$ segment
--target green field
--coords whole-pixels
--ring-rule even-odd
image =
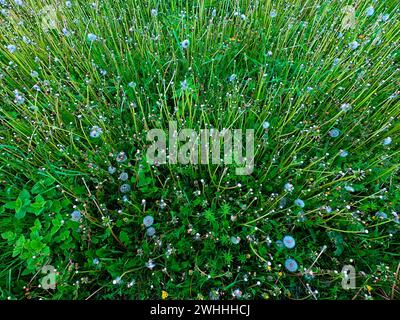
[[[186,299],[255,300],[400,299],[400,265],[400,5],[397,1],[231,0],[100,0],[94,1],[0,0],[0,299]],[[177,129],[254,130],[254,169],[249,175],[236,174],[237,163],[150,163],[146,152],[151,144],[147,135],[152,128],[168,131],[169,122],[177,123]],[[344,276],[349,266],[355,272]]]

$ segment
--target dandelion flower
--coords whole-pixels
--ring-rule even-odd
[[[233,74],[227,79],[231,82],[235,81],[237,77],[236,74]]]
[[[81,218],[81,214],[80,211],[76,210],[74,210],[71,214],[71,220],[76,221],[74,222],[78,222]]]
[[[333,61],[333,65],[336,66],[340,63],[340,58],[335,58]]]
[[[124,181],[128,180],[129,176],[128,173],[124,172],[122,172],[119,177],[120,180],[123,181]]]
[[[145,227],[149,227],[154,223],[154,219],[153,216],[149,215],[147,215],[147,216],[143,218],[143,223]]]
[[[20,105],[24,103],[25,101],[25,99],[23,95],[17,90],[15,90],[14,93],[15,98],[14,102],[18,105]]]
[[[384,139],[382,143],[383,143],[384,146],[387,146],[391,144],[392,142],[392,138],[390,137],[388,137]]]
[[[11,45],[7,45],[6,47],[7,49],[10,53],[14,53],[16,50],[17,49],[15,45],[9,44]]]
[[[296,260],[289,258],[290,259],[286,259],[285,264],[285,268],[290,272],[296,272],[298,268],[298,264],[297,264]]]
[[[343,103],[340,108],[342,111],[346,112],[350,110],[351,109],[351,105],[348,103]]]
[[[285,247],[290,249],[294,248],[296,243],[294,238],[291,236],[288,235],[283,238],[283,243],[285,246]]]
[[[343,158],[348,156],[348,152],[345,150],[341,150],[339,154],[339,156]]]
[[[125,162],[127,160],[127,156],[126,156],[125,152],[121,151],[123,152],[119,152],[116,158],[116,161],[120,163]]]
[[[156,231],[154,227],[149,227],[146,231],[147,236],[151,237],[155,235]]]
[[[387,214],[383,212],[376,212],[375,214],[375,218],[376,217],[380,219],[387,219]]]
[[[97,40],[97,36],[95,34],[91,33],[90,32],[87,36],[88,40],[91,42],[93,42]]]
[[[237,243],[238,245],[240,241],[240,237],[231,236],[230,240],[231,240],[232,243],[236,245]]]
[[[284,187],[285,191],[290,192],[291,192],[295,189],[294,188],[292,184],[288,182],[289,183],[285,183]]]
[[[264,121],[262,125],[264,129],[268,129],[270,127],[270,123],[267,121],[265,121],[265,123]]]
[[[295,205],[301,208],[304,208],[305,204],[303,200],[299,199],[296,199],[294,202]]]
[[[236,298],[238,298],[242,297],[242,291],[240,289],[236,289],[232,292],[232,296]]]
[[[120,186],[120,190],[122,193],[126,193],[130,191],[131,189],[130,185],[128,184],[124,184]]]
[[[388,14],[384,14],[381,19],[384,23],[385,22],[389,19],[390,15]]]
[[[359,47],[359,43],[356,41],[354,41],[349,44],[350,49],[355,50]]]
[[[91,129],[90,133],[90,137],[94,138],[98,138],[103,132],[101,128],[98,126],[93,126]]]
[[[185,90],[184,91],[188,89],[188,83],[186,79],[183,81],[181,81],[181,90]]]
[[[181,46],[183,49],[187,49],[189,47],[190,43],[191,42],[187,39],[186,39],[181,42]]]
[[[145,266],[151,270],[157,265],[152,261],[154,260],[150,259],[149,258],[148,262],[145,263]]]
[[[374,8],[371,6],[367,8],[365,13],[367,17],[368,17],[372,16],[375,12]]]
[[[335,128],[329,131],[329,135],[333,138],[335,138],[339,136],[340,134],[340,130]]]

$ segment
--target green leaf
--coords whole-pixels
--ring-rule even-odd
[[[30,203],[30,195],[28,191],[26,190],[22,190],[17,199],[15,202],[15,216],[17,219],[21,219],[25,217],[27,209],[27,205],[28,207]]]
[[[46,203],[46,202],[43,198],[43,197],[39,195],[35,199],[35,203],[31,204],[28,209],[28,211],[33,213],[37,216],[44,210]]]
[[[26,241],[24,235],[20,235],[20,236],[16,242],[13,252],[12,257],[15,257],[22,253],[24,246]]]
[[[121,231],[119,235],[119,239],[122,240],[120,241],[126,245],[129,245],[130,241],[128,234],[125,231]]]
[[[7,203],[3,206],[6,208],[9,209],[15,209],[16,207],[16,201],[12,201]]]
[[[10,231],[7,231],[1,234],[1,235],[3,239],[10,241],[14,240],[16,236],[14,232]]]

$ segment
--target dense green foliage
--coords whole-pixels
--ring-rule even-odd
[[[400,239],[399,235],[400,99],[400,36],[399,7],[396,0],[324,1],[217,0],[177,1],[134,0],[68,1],[56,5],[54,1],[0,0],[0,298],[5,299],[235,299],[399,299]],[[179,128],[253,128],[256,133],[254,173],[245,177],[234,174],[233,165],[149,165],[146,160],[148,129],[168,127],[168,120],[176,120]],[[46,290],[40,286],[44,264],[57,268],[57,288]],[[356,289],[342,289],[343,265],[355,265]],[[146,228],[145,216],[154,217],[154,236]],[[284,265],[289,257],[297,262],[298,269],[290,272]],[[297,242],[292,249],[280,241],[288,234]],[[129,184],[130,192],[121,192],[122,184]]]

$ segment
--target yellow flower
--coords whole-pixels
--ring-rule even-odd
[[[168,292],[167,292],[163,290],[162,293],[162,299],[166,299],[168,296]]]
[[[281,272],[279,272],[278,275],[280,277],[284,274]]]

